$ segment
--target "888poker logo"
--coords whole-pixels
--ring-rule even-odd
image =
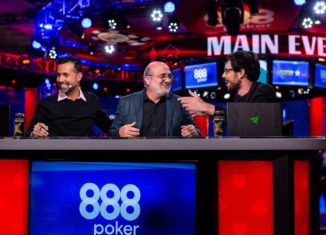
[[[137,222],[141,212],[141,208],[139,203],[141,199],[141,191],[135,184],[127,184],[120,188],[115,184],[111,183],[106,184],[101,187],[94,183],[89,182],[82,185],[79,192],[80,199],[79,212],[83,219],[94,222],[91,224],[93,227],[93,235],[97,235],[101,234],[108,235],[136,235],[141,226]],[[98,223],[98,221],[104,221],[107,223]],[[124,223],[120,222],[124,220]]]

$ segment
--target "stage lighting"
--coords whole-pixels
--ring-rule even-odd
[[[154,8],[151,14],[151,17],[154,22],[161,22],[163,17],[163,14],[161,10],[162,9]]]
[[[81,22],[82,27],[86,29],[86,28],[90,28],[92,25],[92,20],[90,18],[86,17],[87,18],[83,18]]]
[[[217,5],[217,4],[215,0],[208,0],[207,5],[207,24],[211,26],[216,26],[218,24]]]
[[[311,18],[312,17],[306,17],[302,20],[302,24],[300,25],[304,26],[302,27],[306,29],[311,28],[314,22],[313,21]]]
[[[316,1],[313,7],[315,14],[324,14],[326,10],[326,6],[325,1],[321,0],[317,1]]]
[[[115,19],[111,18],[112,19],[108,19],[107,23],[108,21],[108,27],[111,29],[116,29],[117,25],[117,23]]]
[[[250,12],[251,16],[255,16],[259,14],[258,4],[258,0],[248,0],[248,4],[250,9]]]
[[[57,54],[56,49],[55,47],[52,47],[49,51],[48,55],[50,59],[56,59],[57,58]]]
[[[32,47],[35,49],[40,49],[41,47],[41,43],[35,40],[33,40],[32,43]]]
[[[321,19],[320,15],[314,15],[314,24],[318,25],[321,24]]]
[[[92,86],[94,90],[98,90],[99,86],[97,83],[93,83],[93,86]]]
[[[112,54],[115,50],[114,46],[112,45],[106,45],[105,48],[105,52],[109,54]]]
[[[164,12],[167,13],[173,13],[175,10],[175,3],[172,1],[167,1],[164,5]]]
[[[240,26],[244,21],[244,11],[243,4],[241,1],[231,2],[226,2],[226,1],[222,3],[222,21],[224,25],[225,25],[227,29],[227,33],[230,35],[238,35],[240,31]]]
[[[171,16],[168,23],[168,27],[170,32],[174,32],[173,33],[178,31],[179,27],[179,23],[178,19],[174,16]]]
[[[96,46],[90,43],[89,42],[88,50],[90,55],[94,55],[95,54]]]
[[[300,6],[305,4],[306,2],[306,0],[294,0],[295,5]]]

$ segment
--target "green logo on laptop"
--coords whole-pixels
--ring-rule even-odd
[[[257,115],[256,115],[252,117],[251,116],[250,121],[255,125],[259,125],[260,121],[260,117]]]

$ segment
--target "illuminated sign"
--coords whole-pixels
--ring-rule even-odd
[[[140,235],[165,234],[174,235],[185,234],[195,235],[195,184],[195,164],[151,163],[119,163],[97,162],[53,162],[33,161],[31,171],[30,216],[30,235],[52,234],[57,235],[74,235],[78,234],[89,235]]]
[[[311,36],[305,35],[280,35],[254,34],[252,35],[242,35],[232,36],[226,35],[218,37],[217,36],[211,37],[207,37],[207,55],[212,56],[227,55],[239,50],[251,51],[258,54],[265,55],[271,54],[275,55],[279,54],[282,55],[307,56],[326,57],[326,37]]]
[[[277,60],[273,60],[272,84],[277,85],[295,85],[308,86],[309,82],[309,63],[304,61],[297,61]]]
[[[217,86],[218,82],[217,81],[217,66],[215,62],[214,62],[209,63],[192,65],[188,65],[184,67],[185,79],[185,86],[187,89],[192,88],[197,88],[213,86]]]

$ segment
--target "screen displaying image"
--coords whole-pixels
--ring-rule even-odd
[[[299,61],[274,60],[273,62],[273,66],[272,83],[275,85],[304,86],[308,86],[309,84],[309,62]]]
[[[326,88],[326,65],[318,64],[316,64],[315,69],[315,79],[314,86],[317,87],[322,88]]]
[[[217,65],[214,61],[209,63],[193,65],[189,65],[184,67],[185,79],[185,85],[186,89],[195,88],[199,88],[212,86],[216,86],[218,85],[217,78]]]
[[[175,69],[171,71],[172,75],[177,79],[176,81],[172,83],[171,88],[170,90],[173,91],[181,90],[182,88],[182,72],[180,68],[176,69]]]
[[[30,235],[50,234],[55,235],[74,235],[78,234],[89,235],[103,234],[150,235],[195,235],[195,187],[196,169],[195,164],[180,163],[119,163],[97,162],[55,162],[33,161],[31,168],[30,219]]]
[[[266,85],[267,81],[268,70],[267,67],[267,61],[265,60],[259,60],[260,66],[260,75],[258,80],[256,81],[263,83],[265,83]]]

